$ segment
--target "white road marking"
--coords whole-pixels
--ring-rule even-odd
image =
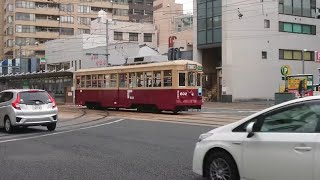
[[[88,129],[98,127],[112,124],[117,123],[123,121],[124,121],[124,119],[120,119],[118,120],[102,124],[90,126],[76,129],[64,131],[53,133],[41,135],[29,137],[21,138],[12,139],[0,141],[0,144],[9,142],[25,140],[33,139],[43,137],[51,136],[61,134],[63,134],[76,131]]]

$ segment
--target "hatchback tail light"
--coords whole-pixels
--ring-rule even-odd
[[[52,104],[52,108],[55,108],[56,107],[56,103],[54,99],[51,95],[48,94],[49,97]]]
[[[14,102],[12,102],[12,105],[15,109],[20,110],[21,110],[20,106],[19,105],[20,101],[20,97],[19,93],[18,93],[16,98]]]

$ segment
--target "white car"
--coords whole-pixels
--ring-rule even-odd
[[[5,131],[11,134],[16,127],[41,126],[47,126],[48,131],[54,131],[58,120],[58,109],[55,102],[54,98],[45,91],[36,89],[14,89],[10,90],[7,90],[0,92],[0,127],[4,127]]]
[[[193,160],[193,171],[211,180],[320,180],[320,96],[314,96],[294,100],[277,105],[252,115],[235,123],[224,126],[213,130],[200,136],[195,148]]]

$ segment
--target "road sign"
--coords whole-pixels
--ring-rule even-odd
[[[40,64],[46,64],[46,60],[43,56],[41,59],[40,57]]]
[[[291,66],[285,65],[281,67],[281,73],[283,76],[287,76],[290,75],[290,70],[291,72],[290,67]]]

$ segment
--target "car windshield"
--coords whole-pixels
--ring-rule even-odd
[[[50,100],[49,96],[46,92],[40,91],[34,91],[36,92],[30,91],[26,91],[28,92],[23,92],[19,93],[20,95],[20,103],[25,104],[31,105],[36,104],[45,104],[49,102],[50,102]]]

